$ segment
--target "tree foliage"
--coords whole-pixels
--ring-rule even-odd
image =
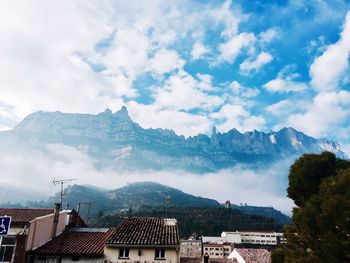
[[[298,160],[292,165],[289,176],[289,183],[288,194],[295,202],[297,207],[293,209],[292,225],[285,228],[285,234],[287,239],[287,243],[285,247],[285,262],[350,262],[350,162],[345,160],[340,160],[330,153],[323,153],[319,155],[305,155]]]

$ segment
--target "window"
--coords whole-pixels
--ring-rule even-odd
[[[119,252],[119,258],[129,258],[129,249],[127,248],[123,249],[120,249]]]
[[[156,249],[155,252],[155,259],[165,259],[165,249]]]
[[[14,249],[15,244],[16,242],[16,238],[14,237],[2,237],[2,239],[0,241],[0,262],[11,262],[12,257]]]
[[[71,259],[73,261],[79,261],[80,259],[80,257],[78,256],[72,256]]]

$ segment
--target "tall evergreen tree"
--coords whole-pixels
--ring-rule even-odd
[[[331,153],[326,152],[319,155],[311,154],[307,154],[298,159],[292,166],[290,170],[289,179],[288,196],[292,198],[297,206],[293,210],[292,225],[285,228],[285,235],[287,239],[284,252],[284,262],[305,262],[309,263],[324,262],[350,262],[350,162],[346,160],[339,160]]]

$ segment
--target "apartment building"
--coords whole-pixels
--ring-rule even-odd
[[[201,240],[189,239],[187,240],[180,240],[180,257],[195,258],[201,257],[202,255],[202,242]]]
[[[227,242],[207,242],[203,243],[203,255],[208,255],[210,259],[211,258],[228,258],[228,257],[231,253],[233,249],[233,243]]]
[[[256,244],[265,245],[276,245],[284,242],[285,240],[282,233],[270,231],[240,231],[242,243]]]

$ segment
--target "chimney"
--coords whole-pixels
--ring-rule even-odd
[[[52,230],[51,238],[53,239],[56,235],[57,227],[59,219],[59,215],[61,206],[61,203],[55,203],[55,207],[53,223]]]

